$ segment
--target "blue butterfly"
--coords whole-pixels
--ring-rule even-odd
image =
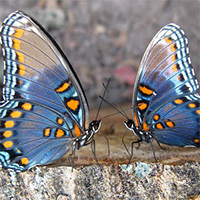
[[[175,24],[169,24],[165,26],[158,32],[149,45],[142,59],[136,79],[136,83],[134,87],[133,98],[133,120],[129,119],[124,123],[126,127],[134,133],[139,139],[136,141],[132,142],[132,147],[131,158],[133,153],[133,144],[136,143],[140,144],[140,142],[145,141],[151,144],[153,150],[152,142],[154,138],[158,143],[161,143],[177,147],[191,146],[200,147],[200,97],[197,93],[199,86],[194,74],[194,70],[191,64],[189,55],[188,42],[183,31]],[[154,150],[153,149],[154,156],[156,160]]]
[[[94,141],[93,136],[100,129],[101,121],[94,120],[89,125],[89,111],[87,101],[81,84],[76,74],[68,60],[55,42],[42,26],[21,11],[17,11],[12,13],[5,19],[1,28],[1,42],[4,60],[4,75],[3,96],[4,100],[1,104],[0,109],[0,160],[4,168],[11,169],[18,171],[24,171],[37,165],[47,165],[65,155],[71,148],[74,156],[76,150],[83,146],[87,145]]]

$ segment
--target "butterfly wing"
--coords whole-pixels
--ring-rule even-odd
[[[149,45],[144,55],[139,68],[133,95],[134,119],[136,126],[142,127],[144,131],[150,130],[158,141],[166,144],[179,146],[194,145],[198,145],[194,142],[194,138],[199,138],[199,103],[200,101],[197,92],[199,86],[194,74],[194,71],[190,61],[188,46],[188,42],[183,31],[176,24],[169,24],[164,27],[158,32]],[[183,120],[184,122],[188,116],[191,119],[184,126]],[[187,132],[188,128],[185,127],[191,127],[195,130]],[[194,104],[194,107],[190,108],[190,104]],[[178,142],[175,137],[180,137]],[[187,134],[191,134],[190,138]]]
[[[59,113],[52,109],[46,108],[41,105],[34,104],[26,101],[18,101],[12,100],[4,104],[4,105],[0,110],[0,122],[1,126],[0,135],[1,142],[0,143],[0,159],[4,167],[20,171],[24,171],[33,166],[40,164],[48,164],[61,157],[68,152],[72,144],[72,130],[73,124],[65,123],[68,120],[65,116]]]
[[[200,100],[198,95],[186,95],[174,98],[169,102],[161,106],[154,112],[152,117],[151,115],[147,116],[147,123],[150,124],[149,128],[153,134],[153,137],[159,142],[173,146],[178,146],[182,147],[187,146],[193,146],[200,147]]]
[[[4,101],[1,106],[1,138],[0,161],[4,159],[3,166],[8,167],[16,164],[20,160],[23,167],[18,166],[19,170],[28,168],[38,164],[47,164],[60,157],[68,151],[73,137],[79,137],[88,128],[89,118],[87,101],[80,83],[72,67],[69,62],[53,39],[49,35],[40,25],[27,15],[20,11],[12,13],[5,19],[1,28],[1,41],[4,60],[4,78],[3,95]],[[20,109],[21,114],[16,115],[12,114],[15,111],[12,109]],[[26,165],[21,161],[26,154]],[[33,114],[32,111],[33,108],[37,109]],[[44,138],[44,133],[50,136]],[[27,129],[30,123],[31,130]],[[5,163],[10,161],[10,166]],[[49,123],[43,123],[46,119]],[[20,157],[16,152],[20,151]],[[24,105],[22,108],[17,105]],[[4,134],[10,131],[9,134]]]

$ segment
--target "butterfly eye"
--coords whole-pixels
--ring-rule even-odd
[[[100,128],[101,124],[101,120],[95,120],[91,122],[90,125],[90,129],[94,132],[96,133],[96,131],[97,133]]]
[[[134,121],[130,119],[128,121],[124,121],[125,126],[129,129],[134,129],[135,127]]]

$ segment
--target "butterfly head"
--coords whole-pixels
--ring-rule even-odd
[[[131,119],[126,120],[128,121],[124,121],[125,126],[137,136],[139,137],[141,141],[146,141],[147,143],[152,142],[153,137],[150,131],[145,131],[142,129],[136,126],[134,121]]]
[[[92,132],[93,134],[99,131],[101,124],[102,121],[100,120],[94,120],[90,123],[88,132]]]
[[[136,127],[134,121],[131,119],[126,120],[128,121],[124,121],[124,123],[127,128],[128,129],[134,132],[136,132]]]
[[[80,147],[85,146],[91,143],[93,139],[94,134],[98,132],[100,128],[101,124],[101,120],[94,120],[90,123],[89,128],[89,129],[85,131],[85,134],[75,139],[74,144],[75,150],[78,150]]]

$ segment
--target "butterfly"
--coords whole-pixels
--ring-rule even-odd
[[[15,11],[8,16],[4,21],[0,31],[2,49],[4,61],[3,101],[0,107],[0,160],[4,168],[19,171],[24,171],[38,165],[46,165],[64,156],[71,148],[74,156],[76,150],[83,146],[94,143],[93,135],[99,130],[101,124],[101,120],[95,120],[89,123],[89,110],[87,100],[80,82],[75,72],[70,63],[59,47],[49,34],[31,17],[20,11]]]
[[[180,147],[191,146],[200,147],[200,97],[197,92],[199,86],[192,67],[189,55],[188,41],[183,31],[178,25],[172,23],[163,27],[155,36],[148,46],[140,64],[136,78],[136,83],[134,87],[132,107],[133,107],[133,120],[129,119],[123,124],[138,137],[137,141],[132,142],[131,158],[133,154],[133,146],[135,142],[139,144],[143,141],[150,143],[153,151],[155,160],[156,159],[152,143],[154,139],[159,143]]]

